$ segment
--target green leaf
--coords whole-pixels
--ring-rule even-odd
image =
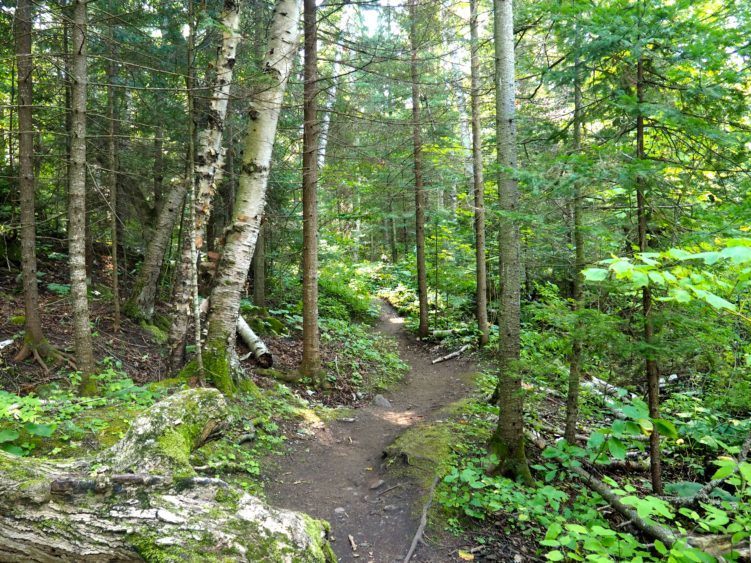
[[[677,430],[675,426],[672,422],[665,419],[656,418],[651,420],[652,421],[656,429],[660,434],[670,438],[674,439],[678,438],[678,434]]]
[[[722,458],[715,461],[714,463],[719,466],[718,470],[714,474],[710,480],[721,479],[727,477],[732,474],[735,469],[735,460],[724,458]]]
[[[49,437],[53,434],[55,429],[55,425],[43,424],[38,424],[29,422],[25,424],[25,428],[30,434],[41,437]]]
[[[638,288],[645,287],[649,285],[649,276],[644,272],[638,269],[634,269],[631,276],[632,282],[634,286]]]
[[[599,268],[590,268],[583,270],[584,280],[597,282],[603,281],[607,279],[609,275],[609,271],[607,269]]]
[[[546,554],[547,559],[551,561],[563,561],[564,559],[564,555],[561,551],[557,550],[554,550]]]
[[[723,249],[720,254],[724,258],[728,258],[735,264],[740,264],[748,262],[751,262],[751,247],[745,246],[734,246]]]
[[[609,438],[607,443],[609,451],[613,458],[617,460],[622,460],[626,458],[627,452],[627,448],[618,438],[612,437]]]
[[[0,430],[0,443],[11,442],[15,440],[19,437],[19,433],[17,431],[9,429]]]
[[[667,547],[659,540],[655,540],[654,543],[654,547],[655,549],[659,554],[664,556],[667,555],[668,551]]]
[[[26,453],[22,448],[13,444],[0,444],[0,449],[8,453],[18,456],[24,456]]]

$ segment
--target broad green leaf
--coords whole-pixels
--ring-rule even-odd
[[[715,461],[715,465],[718,465],[718,469],[711,478],[712,480],[717,479],[722,479],[732,474],[735,469],[735,461],[731,459],[723,458]]]
[[[41,437],[49,437],[53,434],[55,429],[55,425],[43,424],[38,424],[29,422],[25,424],[25,428],[30,434]]]
[[[617,460],[622,460],[626,458],[627,452],[627,448],[618,438],[612,437],[609,438],[607,443],[610,454]]]
[[[652,421],[657,431],[662,435],[674,439],[678,438],[678,434],[677,430],[675,426],[672,422],[665,419],[658,418],[654,418]]]
[[[583,270],[583,274],[586,281],[593,281],[597,282],[606,280],[609,276],[609,272],[607,269],[599,268],[590,268]]]
[[[564,559],[564,555],[561,551],[557,550],[553,550],[553,551],[547,553],[546,556],[548,560],[553,561],[563,561]]]
[[[11,442],[15,440],[19,437],[19,433],[17,431],[10,429],[4,429],[0,431],[0,443]]]

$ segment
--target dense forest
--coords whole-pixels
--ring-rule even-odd
[[[596,561],[751,561],[751,6],[746,0],[174,0],[169,2],[118,0],[7,1],[0,10],[0,561]]]

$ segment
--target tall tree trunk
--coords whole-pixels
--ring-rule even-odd
[[[113,85],[115,74],[113,25],[111,22],[108,26],[108,36],[110,48],[110,57],[107,67],[107,90],[108,112],[108,138],[107,149],[108,183],[110,199],[111,233],[112,251],[111,249],[114,329],[116,333],[120,331],[120,304],[118,258],[118,245],[117,184],[116,131],[114,89]],[[112,14],[112,4],[110,3],[110,10]]]
[[[86,31],[87,17],[87,0],[74,0],[72,27],[71,78],[71,131],[68,225],[71,294],[73,306],[75,347],[77,368],[83,375],[80,391],[84,393],[92,393],[96,391],[94,381],[90,376],[94,373],[95,365],[91,337],[89,309],[87,291],[85,222],[86,218],[86,112],[87,90]]]
[[[517,166],[515,107],[515,76],[513,14],[512,0],[494,0],[495,77],[496,97],[496,128],[499,198],[502,215],[499,225],[501,248],[500,253],[502,286],[500,304],[499,374],[497,392],[500,413],[497,427],[491,439],[489,449],[499,460],[495,472],[532,482],[525,454],[523,419],[523,390],[519,363],[520,357],[520,291],[521,275],[519,226],[514,215],[518,213],[519,191],[515,174]]]
[[[50,347],[43,333],[40,319],[37,274],[35,226],[35,179],[33,165],[33,120],[32,115],[33,93],[32,75],[33,69],[32,46],[32,6],[30,0],[19,0],[15,11],[15,36],[17,57],[19,165],[21,259],[24,294],[25,326],[24,345],[16,356],[16,361],[22,361],[33,353],[44,359],[50,352]]]
[[[190,276],[192,282],[178,286],[188,290],[175,292],[175,315],[189,316],[191,309],[194,321],[196,346],[196,362],[200,368],[202,364],[200,341],[201,335],[198,292],[197,260],[205,239],[213,197],[216,191],[216,185],[220,181],[224,156],[222,142],[237,47],[240,37],[238,33],[240,2],[236,0],[225,0],[221,20],[223,33],[222,41],[217,53],[216,70],[208,112],[208,125],[198,134],[196,151],[190,150],[188,176],[193,184],[189,187],[188,228],[185,233],[190,233],[190,239],[185,239],[189,244],[183,248],[180,274]],[[187,318],[174,318],[170,333],[172,369],[179,368],[187,336]],[[193,76],[192,69],[189,73],[189,113],[193,116]],[[191,118],[191,147],[193,147],[193,133],[194,122]]]
[[[645,366],[647,381],[649,413],[651,418],[659,418],[659,372],[657,363],[653,356],[654,336],[653,305],[651,291],[647,285],[642,288],[642,305],[644,328],[644,339],[646,350]],[[641,56],[637,62],[637,81],[636,86],[638,107],[636,137],[636,156],[638,161],[643,161],[646,157],[644,141],[645,129],[643,112],[644,96],[644,61]],[[640,173],[636,180],[638,227],[638,243],[640,252],[649,252],[648,230],[647,201],[645,193],[645,182]],[[663,490],[661,471],[660,436],[655,427],[650,436],[650,468],[652,488],[655,494],[662,494]]]
[[[188,147],[185,180],[187,190],[184,217],[185,225],[182,233],[181,248],[181,258],[177,282],[174,287],[172,303],[172,320],[169,331],[168,342],[169,351],[168,364],[170,371],[178,370],[184,362],[188,329],[191,316],[194,320],[196,335],[196,366],[199,377],[203,377],[202,351],[200,347],[200,315],[198,311],[197,282],[197,260],[196,197],[195,137],[194,70],[193,64],[195,44],[195,13],[193,0],[189,0],[188,9],[189,31],[187,41],[187,73],[186,77],[188,129]]]
[[[410,22],[409,36],[410,40],[411,58],[412,108],[413,143],[415,193],[415,220],[419,310],[419,320],[418,335],[423,338],[428,336],[429,332],[428,319],[428,310],[427,277],[425,257],[425,195],[422,170],[422,150],[420,112],[420,96],[418,66],[417,9],[417,0],[410,0],[409,4]]]
[[[325,162],[328,145],[331,120],[331,112],[335,104],[340,80],[339,74],[341,67],[341,59],[343,54],[344,48],[338,43],[334,45],[335,50],[334,59],[332,66],[332,84],[327,93],[323,109],[324,110],[321,119],[319,139],[318,162],[318,166],[319,170],[323,170]],[[347,29],[350,21],[351,10],[351,6],[345,5],[343,9],[343,15],[338,27],[341,30]]]
[[[302,190],[303,206],[303,287],[302,291],[303,309],[303,354],[300,371],[303,375],[318,380],[321,370],[320,347],[320,338],[318,324],[318,247],[317,243],[318,229],[317,207],[318,131],[316,99],[318,86],[317,81],[317,41],[316,0],[304,0],[304,114],[303,137],[303,186]]]
[[[480,75],[478,50],[479,46],[477,16],[477,0],[470,0],[470,49],[471,85],[471,126],[472,148],[472,170],[474,197],[474,217],[476,268],[476,316],[480,333],[479,345],[484,346],[489,342],[489,328],[487,312],[487,278],[485,230],[484,184],[482,154],[482,145],[480,123]]]
[[[162,127],[157,127],[155,133],[153,148],[154,152],[153,175],[153,194],[154,210],[158,218],[163,201],[164,159],[163,149],[164,133]]]
[[[564,436],[567,441],[573,445],[576,441],[576,430],[579,412],[579,391],[581,375],[582,349],[581,331],[583,327],[577,315],[574,325],[572,337],[572,346],[569,358],[569,374],[566,407],[566,419]],[[584,247],[584,237],[582,221],[582,196],[581,183],[577,180],[574,184],[573,205],[573,224],[572,229],[575,258],[574,268],[571,279],[572,295],[572,308],[575,314],[583,308],[583,285],[582,272],[585,266]],[[582,113],[581,68],[578,52],[574,61],[574,105],[573,128],[573,152],[578,155],[581,149]]]
[[[241,36],[238,32],[240,19],[240,9],[242,2],[238,0],[225,0],[221,17],[222,41],[217,53],[216,70],[208,112],[208,124],[198,135],[195,174],[195,182],[197,195],[196,204],[196,232],[198,236],[197,248],[199,252],[203,245],[204,235],[211,211],[212,200],[221,177],[225,151],[222,147],[222,141],[238,44]]]
[[[265,276],[265,232],[267,229],[267,220],[263,220],[259,230],[252,264],[253,268],[253,300],[255,305],[259,307],[264,307],[266,303]]]
[[[265,203],[271,155],[284,93],[297,47],[298,32],[297,26],[300,9],[299,0],[277,0],[269,34],[269,43],[262,67],[268,78],[267,86],[255,98],[248,112],[249,119],[243,161],[232,219],[224,249],[219,262],[211,295],[207,323],[207,335],[204,347],[204,364],[213,383],[224,392],[233,392],[232,370],[235,365],[235,332],[241,296],[254,250]]]

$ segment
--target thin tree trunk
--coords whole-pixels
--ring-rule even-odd
[[[71,292],[74,318],[74,333],[77,369],[83,374],[80,390],[83,394],[96,392],[94,380],[89,377],[94,373],[95,367],[91,337],[89,308],[87,292],[86,255],[86,116],[87,82],[86,41],[87,5],[86,0],[74,0],[72,27],[71,78],[71,136],[69,186],[69,212],[68,227]]]
[[[498,425],[491,439],[489,450],[498,457],[497,473],[523,479],[528,482],[532,481],[525,455],[523,417],[523,390],[519,363],[520,357],[520,288],[521,276],[519,227],[515,216],[519,206],[519,190],[514,174],[517,168],[515,106],[515,89],[513,11],[512,0],[494,0],[494,17],[497,155],[499,196],[502,215],[499,226],[501,245],[500,255],[502,267],[500,274],[502,282],[500,305],[499,375],[496,395],[500,409]]]
[[[163,147],[164,134],[162,127],[157,127],[155,134],[153,149],[154,150],[153,177],[153,192],[154,210],[158,218],[163,201],[164,160]]]
[[[126,315],[137,320],[149,321],[153,318],[158,282],[166,250],[172,238],[172,233],[182,208],[188,186],[187,182],[173,182],[159,210],[157,221],[152,237],[147,246],[143,262],[128,300],[124,305],[123,310]]]
[[[43,333],[39,310],[39,299],[38,295],[35,226],[35,179],[33,167],[33,122],[32,115],[33,93],[32,75],[33,69],[32,44],[32,6],[30,0],[18,0],[15,16],[15,34],[17,59],[19,151],[19,168],[21,256],[24,295],[25,325],[24,345],[14,359],[19,362],[36,353],[43,359],[50,353],[50,347]]]
[[[320,339],[318,324],[318,247],[317,243],[318,229],[317,207],[318,131],[316,99],[318,86],[317,81],[317,41],[316,0],[304,0],[304,118],[303,141],[303,292],[303,354],[300,371],[305,376],[314,378],[322,387],[324,381],[318,381],[321,372]]]
[[[479,345],[484,346],[489,342],[489,328],[487,312],[487,277],[485,233],[484,183],[482,155],[482,145],[480,125],[480,77],[478,49],[479,45],[477,23],[477,0],[470,0],[470,38],[471,98],[472,171],[475,209],[474,210],[475,247],[476,259],[476,316],[480,333]]]
[[[409,4],[410,22],[409,36],[410,40],[411,56],[412,108],[413,142],[414,171],[415,183],[415,220],[419,310],[419,320],[418,335],[422,338],[429,336],[428,312],[427,275],[425,257],[425,196],[422,169],[422,150],[420,112],[420,95],[418,69],[417,10],[417,0],[410,0]]]
[[[185,212],[185,226],[181,243],[181,259],[177,282],[173,291],[172,308],[172,321],[169,332],[168,341],[169,352],[168,363],[170,371],[175,371],[181,367],[185,359],[186,343],[190,318],[193,317],[196,330],[196,366],[199,377],[203,376],[202,352],[200,348],[200,317],[197,300],[197,242],[196,218],[195,149],[195,134],[194,73],[193,62],[195,43],[195,16],[193,0],[189,0],[188,9],[189,30],[187,42],[187,73],[186,78],[188,126],[188,145],[185,181],[187,185]]]
[[[652,349],[654,345],[654,322],[652,316],[652,304],[651,289],[645,285],[642,290],[642,306],[644,321],[644,341],[647,349],[645,355],[645,367],[647,379],[649,413],[651,418],[659,418],[659,372],[657,363],[653,356]],[[645,192],[645,183],[643,178],[640,174],[636,179],[638,226],[638,244],[641,252],[647,252],[649,248],[647,233],[648,228],[647,203]],[[644,100],[644,60],[640,57],[637,63],[637,101],[639,106],[636,135],[637,139],[637,160],[642,161],[646,158],[644,142],[645,131],[644,118],[642,111]],[[663,489],[661,470],[660,437],[655,427],[650,436],[650,468],[652,487],[654,494],[663,494]]]
[[[259,92],[249,109],[249,118],[243,161],[232,219],[224,249],[218,266],[211,295],[207,323],[207,336],[204,348],[204,364],[213,383],[224,392],[233,392],[232,370],[235,359],[235,333],[241,296],[254,250],[265,203],[271,155],[284,93],[297,47],[298,32],[299,0],[278,0],[271,23],[268,48],[262,65],[268,79],[266,88]]]
[[[265,275],[265,233],[267,223],[265,219],[260,226],[253,258],[253,299],[255,306],[262,307],[266,306]]]
[[[579,413],[579,391],[581,376],[582,348],[581,332],[582,328],[578,315],[573,327],[572,344],[569,360],[569,373],[566,406],[566,417],[564,437],[571,444],[576,443],[576,430]],[[577,180],[574,184],[573,207],[573,239],[575,255],[574,271],[572,273],[572,308],[575,314],[583,307],[583,288],[582,271],[585,267],[584,248],[584,237],[582,221],[582,198],[581,183]],[[573,153],[578,154],[581,150],[582,111],[581,70],[578,53],[574,61],[574,107],[573,130]]]
[[[107,159],[108,165],[108,183],[110,195],[111,235],[112,251],[111,250],[112,270],[113,312],[114,319],[113,328],[115,333],[119,332],[121,320],[120,315],[120,304],[118,258],[117,173],[115,111],[114,89],[113,84],[116,70],[114,60],[113,26],[111,22],[108,27],[108,36],[110,47],[110,57],[107,67],[107,89],[109,132],[107,145],[108,151]],[[109,12],[112,12],[111,3]]]
[[[216,72],[211,99],[208,110],[208,125],[199,133],[195,167],[196,203],[196,232],[198,236],[197,249],[199,252],[203,245],[204,235],[211,211],[212,200],[221,177],[224,154],[222,147],[222,141],[238,44],[241,36],[238,32],[239,27],[241,0],[225,0],[221,17],[222,41],[217,53]]]

